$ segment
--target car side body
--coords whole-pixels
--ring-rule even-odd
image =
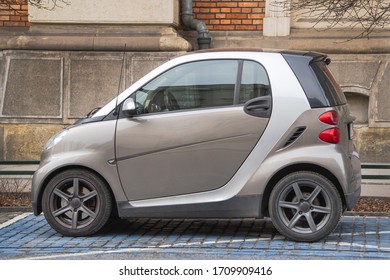
[[[335,228],[343,211],[353,208],[360,196],[360,161],[352,141],[352,118],[344,96],[326,66],[330,61],[326,55],[308,52],[288,52],[236,51],[226,50],[190,53],[173,59],[150,72],[89,118],[81,120],[50,139],[42,153],[40,165],[33,178],[33,208],[36,215],[43,211],[51,226],[63,234],[76,236],[92,234],[101,228],[115,211],[119,217],[192,218],[261,218],[270,215],[277,229],[293,241],[315,241],[324,237]]]

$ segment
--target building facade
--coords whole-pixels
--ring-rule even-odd
[[[181,18],[180,0],[71,0],[57,1],[58,7],[52,7],[52,0],[47,0],[47,9],[40,9],[22,0],[2,0],[0,7],[0,160],[38,160],[43,145],[52,135],[85,115],[92,109],[103,105],[151,69],[174,56],[197,49],[197,32],[185,26]],[[193,0],[193,16],[205,23],[211,38],[211,48],[248,48],[308,50],[328,53],[332,60],[331,69],[342,86],[356,119],[355,126],[355,143],[364,162],[390,162],[390,29],[384,28],[371,34],[370,38],[350,39],[359,34],[359,30],[340,28],[314,30],[309,19],[294,17],[282,9],[274,8],[272,1],[258,0]]]

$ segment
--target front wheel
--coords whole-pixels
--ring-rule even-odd
[[[53,229],[62,234],[68,236],[81,236],[90,235],[96,232],[104,226],[110,216],[112,209],[112,205],[111,196],[106,183],[100,177],[89,171],[88,170],[68,170],[60,173],[51,179],[43,193],[42,204],[44,214],[46,219]]]
[[[269,212],[273,223],[276,229],[282,234],[288,238],[295,241],[312,242],[322,239],[332,232],[338,224],[342,214],[342,202],[339,193],[333,183],[321,175],[313,172],[305,171],[289,174],[278,182],[271,193],[269,201]]]

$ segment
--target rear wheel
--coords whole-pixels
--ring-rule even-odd
[[[313,172],[304,171],[293,173],[288,175],[278,182],[271,193],[269,201],[269,210],[272,221],[277,230],[291,240],[309,242],[317,241],[325,237],[333,231],[337,226],[342,214],[342,201],[338,191],[331,181],[319,174]]]
[[[110,193],[106,184],[100,177],[89,171],[83,170],[67,170],[55,176],[48,184],[43,194],[42,206],[45,217],[53,229],[66,236],[79,236],[90,235],[101,229],[106,223],[112,211],[112,203]]]

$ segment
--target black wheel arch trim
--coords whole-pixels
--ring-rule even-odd
[[[341,185],[336,176],[334,176],[332,172],[322,166],[310,163],[298,163],[291,165],[287,166],[277,171],[271,178],[266,185],[263,194],[260,211],[263,216],[269,217],[268,206],[269,199],[271,194],[272,190],[279,180],[291,173],[302,171],[307,171],[316,173],[326,177],[328,179],[333,183],[340,195],[342,202],[344,211],[346,207],[346,199],[345,194],[341,186]]]
[[[37,216],[42,213],[42,199],[44,191],[51,179],[55,178],[54,177],[62,172],[69,170],[83,170],[94,173],[95,174],[101,178],[107,185],[108,186],[110,186],[108,182],[100,173],[95,170],[85,166],[79,165],[65,165],[67,166],[62,166],[54,170],[49,174],[45,177],[40,186],[38,195],[36,201],[33,201],[32,205],[33,213],[36,217]],[[112,190],[111,187],[108,187],[112,199],[113,207],[113,211],[117,211],[116,204],[115,195]]]

